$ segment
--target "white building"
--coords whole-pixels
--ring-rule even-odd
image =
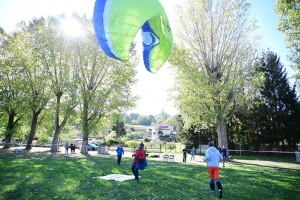
[[[151,138],[152,142],[162,141],[159,138],[159,134],[157,133],[161,131],[163,136],[169,136],[169,141],[174,141],[176,137],[176,133],[173,129],[173,126],[169,126],[168,124],[160,124],[156,125],[153,125],[152,128],[152,134]]]

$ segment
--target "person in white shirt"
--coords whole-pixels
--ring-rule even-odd
[[[215,180],[219,191],[219,198],[222,198],[223,194],[223,190],[222,185],[219,178],[219,164],[223,159],[223,158],[218,149],[214,147],[214,142],[212,141],[208,143],[209,148],[206,151],[205,156],[202,160],[208,162],[209,171],[210,181],[210,188],[212,193],[216,192],[215,191]]]

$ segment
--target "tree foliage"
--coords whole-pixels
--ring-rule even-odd
[[[283,70],[283,66],[275,53],[268,51],[263,53],[259,63],[258,70],[261,70],[264,74],[264,84],[260,91],[259,97],[261,102],[263,102],[259,105],[260,115],[259,113],[260,119],[259,119],[262,143],[267,143],[271,149],[274,144],[279,144],[280,141],[284,146],[286,142],[291,146],[295,146],[300,141],[298,135],[299,127],[299,123],[297,119],[299,116],[299,111],[300,105],[296,95],[295,88],[291,88],[289,84],[285,70]]]
[[[270,51],[264,51],[258,60],[256,66],[256,76],[262,76],[263,83],[255,92],[256,96],[252,101],[253,107],[248,107],[244,105],[239,105],[235,114],[229,122],[228,127],[229,136],[228,134],[230,149],[236,149],[239,142],[243,142],[243,148],[246,149],[260,150],[264,149],[273,150],[294,150],[299,139],[299,116],[299,101],[295,91],[295,87],[290,86],[285,70],[278,56],[274,53]]]
[[[279,30],[283,33],[285,37],[286,45],[290,50],[291,51],[291,55],[289,56],[290,60],[295,68],[300,69],[300,39],[299,41],[300,35],[300,0],[277,0],[276,3],[276,8],[275,10],[277,14],[279,14],[278,30]],[[298,81],[300,79],[299,74],[297,77]]]
[[[74,52],[75,56],[73,61],[75,66],[74,75],[78,82],[79,86],[77,91],[80,114],[80,122],[83,133],[82,153],[87,152],[86,149],[88,138],[92,131],[101,120],[107,120],[109,117],[116,118],[115,114],[119,115],[119,116],[133,106],[136,98],[132,96],[130,88],[135,82],[135,67],[137,60],[134,53],[134,44],[132,44],[132,59],[129,61],[123,62],[112,59],[108,57],[102,52],[94,34],[91,20],[81,18],[80,22],[83,28],[84,35],[74,41]]]
[[[23,68],[26,63],[24,61],[24,55],[22,50],[19,46],[18,41],[23,41],[23,37],[20,33],[15,33],[11,35],[6,34],[1,28],[0,31],[0,85],[1,83],[0,92],[0,108],[2,112],[6,114],[6,125],[4,136],[5,134],[5,149],[10,147],[13,136],[16,132],[16,128],[21,125],[20,122],[22,118],[26,112],[26,108],[22,105],[26,105],[24,99],[25,87],[24,83]]]
[[[112,130],[116,132],[117,136],[117,137],[121,137],[126,135],[126,128],[124,124],[124,122],[120,121],[117,120],[115,123],[115,124],[112,128]]]
[[[86,145],[88,135],[103,132],[102,128],[110,126],[113,121],[120,119],[120,115],[135,105],[136,98],[132,96],[130,88],[135,81],[137,58],[135,54],[135,45],[132,44],[130,53],[132,54],[130,61],[124,62],[111,59],[104,55],[99,46],[93,31],[92,20],[73,14],[72,18],[78,22],[81,26],[83,33],[79,38],[66,35],[62,27],[62,22],[68,18],[64,14],[56,17],[50,16],[46,18],[34,18],[27,23],[21,22],[18,26],[18,30],[9,36],[0,28],[0,60],[1,92],[0,96],[1,102],[0,112],[7,114],[7,127],[4,134],[8,145],[23,115],[27,119],[31,111],[31,130],[28,139],[28,148],[32,147],[31,142],[38,127],[47,133],[54,130],[51,151],[56,151],[59,136],[71,116],[79,118],[78,123],[83,131],[84,141],[82,145]],[[44,123],[45,119],[49,120],[53,116],[54,127],[51,123]],[[24,123],[30,124],[25,119]]]
[[[25,92],[24,99],[27,106],[31,112],[31,126],[30,131],[28,136],[26,149],[31,149],[33,140],[34,139],[39,121],[39,117],[49,101],[51,92],[49,74],[46,67],[42,64],[44,63],[37,54],[36,50],[38,45],[36,38],[39,33],[38,29],[39,28],[35,25],[40,24],[41,20],[35,19],[28,26],[23,22],[18,25],[19,29],[19,34],[23,36],[23,40],[18,40],[18,44],[21,48],[24,55],[23,60],[24,65],[23,66],[24,86],[25,84],[24,91]]]
[[[75,92],[75,87],[76,79],[71,76],[71,70],[74,65],[74,51],[74,47],[71,41],[72,38],[65,34],[62,27],[62,22],[66,20],[66,16],[62,15],[56,17],[50,16],[46,18],[34,18],[30,21],[26,31],[27,34],[30,39],[30,49],[34,52],[33,59],[37,64],[41,73],[45,73],[44,81],[48,79],[47,83],[51,89],[51,93],[55,95],[51,97],[51,101],[46,105],[55,109],[55,116],[54,120],[55,124],[54,134],[52,142],[51,151],[57,151],[57,147],[59,135],[77,104]],[[26,28],[26,25],[22,26]],[[44,88],[48,90],[48,87]]]
[[[126,144],[126,146],[137,148],[139,146],[140,142],[136,141],[127,141]]]
[[[245,96],[240,92],[251,85],[246,80],[251,80],[257,45],[254,39],[257,39],[253,33],[256,28],[254,21],[250,19],[250,4],[243,0],[220,0],[216,1],[210,0],[189,0],[183,8],[179,7],[177,12],[179,16],[178,20],[180,28],[179,35],[180,39],[175,46],[170,59],[175,75],[176,84],[174,90],[178,92],[174,96],[175,103],[181,112],[183,120],[187,127],[208,128],[217,124],[218,140],[218,144],[227,146],[227,141],[226,124],[235,111],[237,105]]]

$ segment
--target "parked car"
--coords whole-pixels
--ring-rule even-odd
[[[98,146],[97,146],[94,144],[88,144],[88,148],[87,146],[88,151],[92,150],[93,151],[98,150]]]

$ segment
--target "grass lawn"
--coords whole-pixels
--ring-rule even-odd
[[[160,199],[180,200],[203,199],[218,199],[218,194],[210,194],[209,183],[209,179],[205,163],[185,163],[177,162],[171,163],[148,159],[148,169],[140,172],[141,179],[138,182],[131,180],[123,182],[108,181],[93,177],[111,174],[126,174],[131,175],[131,168],[132,158],[123,156],[121,165],[117,166],[115,156],[103,155],[99,155],[94,152],[87,155],[83,155],[79,153],[75,155],[65,155],[61,153],[51,154],[50,152],[36,153],[23,151],[22,153],[11,153],[11,150],[6,150],[0,149],[0,199],[52,199],[104,199],[144,200]],[[296,199],[300,199],[300,165],[289,162],[270,165],[266,164],[274,161],[268,161],[261,164],[257,159],[252,163],[250,159],[245,163],[241,160],[237,160],[228,164],[224,169],[220,163],[221,171],[221,181],[223,185],[224,195],[223,199],[251,200],[256,199],[271,199],[275,200]]]

